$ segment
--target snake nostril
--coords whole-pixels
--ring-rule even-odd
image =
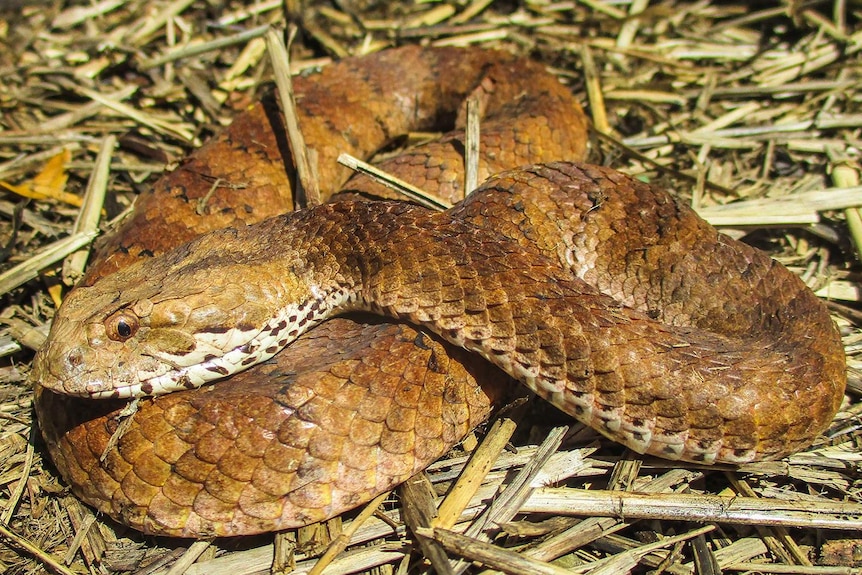
[[[66,362],[69,368],[76,369],[80,367],[84,362],[83,352],[78,348],[76,348],[69,352],[66,358]]]

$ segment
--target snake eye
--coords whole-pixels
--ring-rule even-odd
[[[138,317],[127,310],[121,310],[108,317],[105,321],[106,332],[109,338],[115,341],[124,342],[133,336],[138,330],[139,326]]]

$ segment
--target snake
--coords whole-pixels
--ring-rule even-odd
[[[825,306],[799,278],[761,251],[723,236],[667,191],[608,168],[585,164],[586,119],[568,89],[536,62],[495,51],[406,47],[337,63],[297,82],[300,124],[318,159],[326,203],[286,212],[294,186],[270,100],[259,103],[139,199],[133,218],[105,243],[83,282],[66,297],[32,369],[37,415],[52,458],[77,495],[102,512],[145,533],[191,537],[249,534],[301,526],[338,515],[399,484],[444,454],[502,401],[510,377],[575,419],[639,453],[707,464],[777,459],[804,448],[829,425],[844,396],[845,362],[840,335]],[[481,171],[489,179],[452,208],[439,212],[397,200],[367,177],[349,178],[332,160],[343,147],[364,156],[404,131],[462,118],[464,96],[476,97],[484,109]],[[462,193],[463,132],[457,131],[383,162],[384,167],[454,200]],[[122,405],[132,397],[146,397],[137,413],[121,423]],[[263,195],[263,209],[239,191],[247,188]],[[207,214],[199,215],[196,198],[207,195]]]

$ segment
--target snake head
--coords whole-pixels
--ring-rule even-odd
[[[56,314],[48,340],[36,356],[31,380],[48,389],[62,394],[100,398],[114,397],[125,398],[159,394],[201,386],[206,382],[226,376],[269,358],[296,336],[287,320],[292,314],[290,306],[283,303],[292,286],[291,278],[262,272],[257,262],[248,262],[224,253],[224,232],[204,244],[222,244],[222,256],[210,257],[214,250],[201,248],[200,241],[175,253],[141,262],[102,279],[92,286],[77,288],[70,293]]]

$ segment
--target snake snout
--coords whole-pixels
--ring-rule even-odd
[[[66,368],[66,371],[71,372],[81,369],[84,363],[84,354],[82,348],[78,346],[69,351],[64,359],[64,364]]]
[[[66,395],[89,396],[91,388],[96,387],[101,388],[104,382],[94,382],[91,377],[87,377],[86,354],[82,346],[68,346],[50,343],[37,353],[30,377],[31,382],[49,390]]]

